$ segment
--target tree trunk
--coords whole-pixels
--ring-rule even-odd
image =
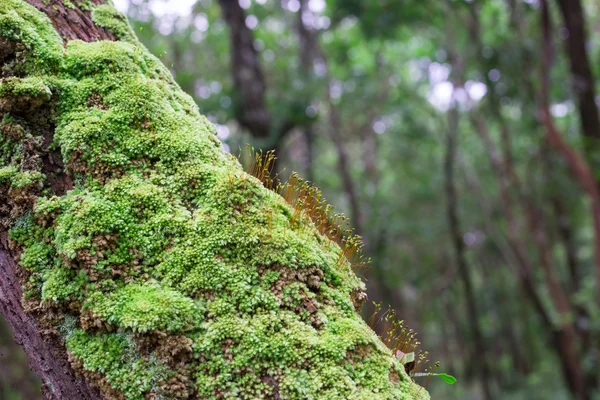
[[[307,216],[264,187],[260,181],[244,172],[238,161],[222,152],[213,127],[199,112],[192,99],[175,84],[167,69],[140,45],[124,17],[102,1],[6,0],[0,1],[0,275],[0,309],[28,355],[32,367],[42,378],[45,399],[119,399],[280,398],[355,397],[429,399],[428,394],[412,382],[401,363],[358,315],[366,289],[335,242],[321,235]]]
[[[219,0],[224,18],[230,30],[231,62],[231,70],[237,93],[236,113],[241,125],[248,129],[252,135],[259,137],[268,137],[271,129],[271,117],[265,103],[266,85],[259,58],[254,46],[254,36],[246,24],[244,11],[237,1],[225,0]]]
[[[480,374],[485,400],[493,399],[491,384],[491,376],[487,362],[485,340],[481,331],[476,296],[474,291],[471,272],[465,254],[465,246],[461,231],[458,213],[458,201],[455,184],[454,170],[458,135],[458,110],[455,103],[449,113],[448,131],[446,139],[446,153],[444,165],[448,222],[455,253],[455,258],[460,278],[464,287],[466,311],[469,327],[474,343],[475,354],[471,354],[471,358],[480,368]],[[451,100],[454,102],[454,92]]]
[[[565,42],[565,48],[569,61],[573,90],[576,100],[582,133],[585,139],[585,147],[588,153],[588,161],[593,169],[597,170],[600,166],[600,118],[596,102],[595,82],[586,45],[587,39],[585,19],[582,5],[580,0],[557,0],[560,8],[567,34]]]

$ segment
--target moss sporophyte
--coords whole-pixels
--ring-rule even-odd
[[[167,69],[138,42],[123,16],[108,5],[89,4],[95,23],[111,31],[119,40],[91,42],[72,40],[64,44],[47,17],[22,0],[1,0],[0,5],[0,37],[16,46],[14,61],[4,66],[0,89],[1,122],[0,151],[0,200],[8,205],[1,210],[2,224],[10,229],[11,245],[18,251],[26,303],[42,315],[41,320],[62,335],[72,365],[109,399],[179,398],[272,398],[276,395],[286,399],[429,399],[428,393],[413,382],[398,358],[361,318],[358,312],[365,298],[365,285],[353,272],[350,261],[358,244],[342,234],[342,249],[308,199],[291,204],[244,169],[236,158],[223,152],[212,125],[173,80]],[[55,194],[38,160],[44,138],[25,115],[40,115],[40,121],[54,128],[51,147],[60,155],[73,185],[62,193]]]

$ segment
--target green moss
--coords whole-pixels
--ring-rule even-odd
[[[29,56],[21,58],[21,63],[16,68],[16,72],[33,75],[46,73],[51,74],[57,72],[62,58],[63,47],[61,38],[54,29],[48,17],[24,1],[20,0],[3,0],[0,4],[0,33],[3,37],[23,44]]]
[[[139,43],[125,16],[113,7],[108,5],[101,5],[94,8],[92,13],[93,21],[99,26],[103,27],[115,35],[119,40],[134,43]]]
[[[173,379],[201,398],[271,398],[276,391],[286,399],[428,399],[425,391],[419,392],[396,359],[354,309],[351,294],[364,289],[364,284],[351,270],[338,245],[321,235],[307,216],[299,215],[277,194],[264,188],[261,182],[244,172],[235,158],[222,152],[214,127],[200,114],[192,99],[175,84],[164,66],[136,41],[124,18],[109,6],[92,7],[94,20],[125,41],[88,43],[70,40],[65,49],[46,17],[20,0],[9,0],[0,4],[0,35],[25,43],[26,56],[15,68],[24,70],[29,78],[12,80],[1,91],[49,96],[56,100],[54,145],[59,148],[67,168],[77,177],[75,187],[60,197],[39,197],[33,213],[11,228],[10,237],[21,249],[20,265],[29,272],[25,290],[37,300],[53,306],[65,316],[56,324],[65,337],[67,347],[91,381],[105,382],[131,400],[158,393],[173,397]],[[20,172],[15,161],[0,170],[0,181],[22,186],[44,178],[37,172]],[[168,353],[148,344],[149,337],[160,337],[171,344]],[[6,142],[1,159],[12,160],[16,144]]]
[[[58,304],[66,300],[82,301],[79,295],[82,291],[82,287],[88,281],[85,272],[81,271],[78,274],[77,271],[67,269],[63,267],[55,267],[57,268],[50,269],[47,274],[43,279],[44,281],[41,292],[41,300],[44,302],[52,302]]]
[[[40,77],[32,77],[30,78],[9,78],[0,80],[0,97],[19,96],[41,97],[45,100],[49,100],[52,94],[50,89]]]
[[[7,183],[12,188],[20,189],[29,186],[37,186],[41,187],[41,183],[45,176],[41,173],[36,171],[19,171],[16,167],[12,166],[6,166],[0,168],[0,184]]]
[[[135,350],[129,335],[121,334],[91,334],[81,330],[76,330],[67,337],[66,344],[72,355],[83,362],[84,370],[100,373],[113,388],[120,390],[130,400],[144,399],[144,393],[149,391],[166,373],[164,368],[139,356]]]
[[[127,329],[136,332],[146,332],[151,330],[174,331],[186,331],[191,330],[198,326],[202,320],[202,307],[191,299],[174,290],[164,289],[158,286],[130,284],[108,295],[97,292],[89,298],[88,302],[84,307],[89,307],[95,317],[100,318],[117,327]]]

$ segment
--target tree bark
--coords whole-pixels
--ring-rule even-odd
[[[16,262],[17,254],[10,249],[7,231],[0,226],[0,288],[0,310],[13,330],[15,341],[22,345],[29,358],[30,366],[42,380],[42,394],[45,400],[77,399],[88,400],[100,399],[99,392],[89,386],[82,376],[75,373],[68,361],[64,346],[56,333],[43,327],[38,320],[39,314],[25,309],[22,303],[21,272]],[[100,40],[115,40],[115,35],[94,23],[89,10],[76,5],[68,7],[60,0],[45,1],[37,0],[27,0],[27,2],[46,14],[65,43],[75,39],[90,42]],[[63,171],[59,153],[48,149],[52,141],[53,131],[45,131],[45,150],[42,159],[44,173],[56,175],[51,184],[51,190],[53,194],[59,195],[72,186],[70,176]],[[3,47],[0,51],[0,62],[4,63],[11,60],[15,50],[14,44],[10,42],[2,42]],[[93,0],[93,4],[103,4],[105,0]],[[7,110],[0,110],[2,114]]]
[[[51,400],[77,399],[88,400],[100,399],[99,393],[91,388],[82,377],[75,374],[68,361],[64,347],[54,332],[47,332],[40,326],[33,313],[25,311],[21,303],[22,296],[21,283],[19,276],[19,269],[15,261],[14,255],[7,249],[8,243],[5,232],[0,249],[0,311],[5,317],[12,329],[16,343],[22,345],[29,358],[30,366],[38,375],[42,381],[42,394],[44,399]]]

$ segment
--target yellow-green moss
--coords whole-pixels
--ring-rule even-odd
[[[63,314],[63,322],[57,322],[72,356],[90,373],[88,380],[102,378],[129,399],[142,399],[150,392],[176,397],[168,388],[174,378],[200,398],[271,398],[276,391],[285,399],[425,399],[429,396],[414,385],[398,361],[356,312],[350,293],[364,290],[364,283],[352,272],[338,245],[321,235],[307,217],[298,218],[281,196],[264,188],[258,180],[244,172],[236,159],[222,152],[213,127],[199,112],[192,99],[180,90],[163,65],[139,44],[122,16],[109,6],[91,7],[95,21],[125,41],[87,43],[70,40],[65,49],[47,18],[21,0],[5,0],[0,7],[0,35],[24,43],[27,55],[15,69],[27,72],[28,78],[0,82],[0,95],[20,90],[53,97],[56,102],[54,145],[61,150],[64,163],[74,175],[75,187],[62,196],[40,197],[32,214],[24,217],[11,230],[11,239],[22,248],[20,265],[28,271],[27,294]],[[141,352],[145,340],[163,336],[192,344],[184,364],[174,359],[177,352],[167,356],[151,345]],[[44,178],[35,172],[23,171],[6,155],[1,156],[0,179],[18,181]]]
[[[105,28],[116,36],[119,40],[126,41],[133,43],[139,43],[125,16],[117,11],[115,8],[109,5],[102,5],[94,7],[90,5],[92,9],[92,14],[93,20],[97,25]]]

